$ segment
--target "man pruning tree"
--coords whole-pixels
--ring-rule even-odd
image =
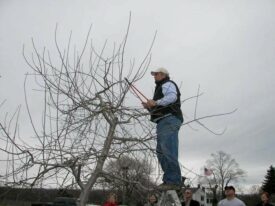
[[[180,92],[176,83],[170,80],[169,73],[165,68],[159,68],[151,72],[151,75],[154,77],[156,85],[154,94],[153,99],[147,101],[142,103],[143,107],[149,110],[151,117],[151,121],[157,124],[156,128],[157,138],[157,147],[156,149],[158,160],[164,173],[163,178],[163,183],[157,187],[160,190],[176,190],[180,189],[181,183],[181,173],[178,160],[178,135],[180,127],[183,121],[183,117],[182,113],[181,108]]]

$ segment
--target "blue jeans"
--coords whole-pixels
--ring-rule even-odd
[[[171,115],[160,120],[157,124],[157,130],[156,128],[157,136],[157,147],[156,149],[158,160],[164,173],[163,177],[163,181],[164,183],[180,185],[181,183],[181,173],[178,160],[178,135],[181,124],[181,121],[177,118],[175,116]]]

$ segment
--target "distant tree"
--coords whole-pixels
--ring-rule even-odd
[[[211,190],[217,189],[220,193],[222,195],[224,191],[224,187],[230,184],[231,183],[236,183],[240,180],[245,177],[246,172],[243,170],[239,168],[239,165],[234,158],[231,157],[231,155],[226,153],[222,151],[219,151],[211,155],[210,159],[206,161],[207,168],[210,168],[212,171],[212,175],[208,176],[207,178],[208,184]]]
[[[124,156],[116,160],[112,160],[108,162],[104,171],[108,171],[108,176],[107,187],[114,190],[122,191],[122,198],[123,204],[135,203],[142,199],[141,197],[146,197],[146,193],[147,191],[143,188],[137,186],[134,182],[138,182],[146,188],[151,188],[154,184],[150,177],[153,169],[152,164],[148,160],[144,159],[140,159],[135,157]]]
[[[267,192],[271,194],[275,194],[275,168],[271,165],[267,171],[267,174],[265,175],[265,179],[262,185],[262,190]]]
[[[259,195],[261,191],[261,186],[259,185],[252,185],[249,190],[249,194],[254,194]]]
[[[238,198],[242,200],[245,204],[247,206],[254,206],[261,201],[260,196],[259,194],[238,194]]]
[[[248,190],[248,194],[238,194],[238,198],[240,198],[243,202],[244,200],[245,205],[248,206],[255,206],[255,203],[257,203],[261,201],[260,197],[261,187],[260,185],[252,185]]]

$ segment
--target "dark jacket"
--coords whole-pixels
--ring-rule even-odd
[[[162,85],[166,83],[166,82],[170,82],[174,84],[176,88],[177,92],[177,98],[176,102],[173,103],[166,106],[157,106],[150,110],[151,116],[151,121],[156,122],[156,120],[166,115],[171,114],[175,116],[183,122],[183,117],[181,109],[181,102],[180,97],[181,95],[179,90],[178,87],[175,82],[172,81],[168,78],[166,78],[159,82],[156,82],[156,85],[153,100],[157,101],[158,100],[164,97],[164,95],[162,92]]]
[[[274,206],[272,204],[268,203],[264,204],[261,202],[256,205],[257,206]]]
[[[118,206],[118,204],[116,203],[112,203],[107,201],[107,202],[104,203],[103,206]]]
[[[147,203],[143,206],[157,206],[157,203],[152,203],[154,204],[149,203]]]
[[[189,206],[200,206],[200,203],[198,201],[191,199]],[[182,206],[185,206],[185,202],[184,203],[183,201]]]

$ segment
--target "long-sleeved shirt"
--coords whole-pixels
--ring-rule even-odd
[[[156,101],[156,104],[160,106],[166,106],[170,104],[175,102],[177,99],[177,90],[175,86],[172,82],[167,82],[162,85],[162,92],[164,96],[164,97]]]

